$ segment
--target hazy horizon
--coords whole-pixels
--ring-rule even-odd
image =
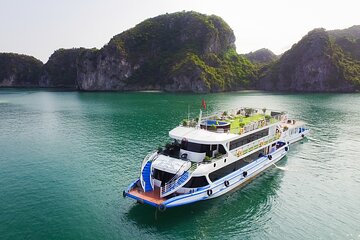
[[[143,20],[163,14],[181,11],[195,11],[205,14],[216,14],[225,20],[233,30],[236,37],[236,45],[238,53],[246,53],[263,48],[268,48],[276,54],[281,54],[297,42],[312,29],[322,27],[328,30],[349,28],[354,25],[360,24],[360,19],[358,12],[360,4],[353,0],[344,0],[340,4],[321,0],[316,2],[305,0],[299,3],[280,0],[271,2],[259,0],[241,3],[237,1],[223,0],[222,3],[203,0],[194,1],[184,0],[180,2],[161,0],[156,0],[149,2],[144,2],[136,0],[130,2],[111,0],[106,1],[106,3],[94,0],[82,0],[76,1],[64,0],[60,2],[40,0],[26,1],[22,0],[8,1],[0,0],[1,5],[0,14],[0,30],[2,34],[0,41],[0,52],[11,52],[29,55],[33,56],[45,62],[56,49],[63,48],[74,48],[78,47],[93,48],[100,48],[108,42],[113,36],[133,27]]]

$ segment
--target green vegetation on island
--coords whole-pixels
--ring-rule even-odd
[[[25,55],[12,53],[0,53],[0,87],[38,87],[38,80],[40,77],[43,64],[40,60],[38,60],[33,57]]]
[[[74,89],[84,91],[117,91],[160,90],[174,92],[198,92],[202,93],[254,89],[277,91],[320,92],[351,92],[360,90],[360,26],[354,26],[347,29],[327,31],[323,29],[312,30],[290,49],[279,57],[266,48],[246,54],[238,54],[235,47],[235,36],[229,25],[218,16],[184,11],[159,16],[145,20],[134,27],[115,36],[101,49],[76,48],[72,49],[59,49],[52,54],[46,64],[30,56],[8,53],[0,53],[0,87],[49,87]]]
[[[260,79],[258,87],[265,90],[298,91],[339,92],[348,92],[360,90],[360,62],[357,58],[357,53],[360,49],[355,47],[357,42],[360,41],[360,35],[349,34],[347,29],[343,30],[327,31],[324,29],[316,29],[311,31],[289,50],[283,54],[279,60],[266,66],[260,70]],[[346,46],[343,44],[339,44],[339,38],[342,38],[342,43],[347,35],[351,36],[347,40],[355,43],[352,47]],[[360,30],[360,26],[354,26],[352,30]]]
[[[220,18],[213,15],[209,16],[195,12],[179,12],[171,14],[167,14],[146,20],[133,28],[113,37],[107,46],[99,51],[101,55],[116,55],[123,60],[124,68],[128,68],[128,75],[117,81],[112,81],[114,85],[122,82],[124,88],[136,89],[138,87],[156,87],[169,91],[186,91],[203,92],[245,89],[251,87],[256,75],[256,70],[250,61],[236,53],[234,41],[235,37],[230,27]],[[112,75],[105,70],[104,74]]]

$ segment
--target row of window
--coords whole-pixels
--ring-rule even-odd
[[[230,142],[230,150],[237,148],[241,146],[249,143],[264,137],[268,135],[269,133],[269,128],[262,130],[244,137],[238,139]]]
[[[262,149],[250,155],[243,159],[238,160],[235,162],[221,168],[210,173],[209,176],[210,180],[213,182],[224,177],[233,172],[247,165],[254,160],[258,158],[263,154],[264,154],[264,149]],[[193,177],[183,186],[186,188],[196,188],[203,187],[209,184],[205,176],[202,176],[198,177]],[[162,181],[162,185],[163,185],[173,177],[174,177],[174,174],[168,173],[160,170],[154,169],[154,178],[160,181]]]
[[[222,178],[231,173],[247,165],[252,161],[258,158],[259,158],[260,154],[263,154],[263,150],[260,150],[246,157],[246,159],[242,159],[235,161],[235,162],[221,168],[210,173],[209,176],[209,177],[212,182]]]
[[[183,186],[186,188],[197,188],[205,186],[209,184],[205,176],[200,176],[202,177],[193,177]]]
[[[227,152],[223,146],[224,145],[213,145],[201,144],[184,141],[182,141],[181,145],[181,149],[193,152],[202,153],[206,153],[207,156],[212,157],[213,157],[213,152],[218,149],[218,152],[224,154]]]
[[[186,141],[182,141],[181,144],[181,149],[193,152],[202,153],[204,153],[210,151],[210,146],[212,145],[202,144],[194,143]]]

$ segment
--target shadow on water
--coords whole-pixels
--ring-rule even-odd
[[[235,190],[220,197],[211,200],[203,201],[180,207],[167,209],[165,212],[158,212],[155,208],[145,205],[135,204],[126,215],[129,221],[141,228],[151,232],[158,231],[175,236],[179,236],[180,232],[187,236],[215,236],[224,231],[231,235],[249,233],[256,231],[263,228],[266,222],[271,219],[267,215],[273,206],[277,206],[277,191],[280,187],[281,179],[284,173],[282,170],[272,167],[242,188]],[[286,157],[278,164],[283,166],[287,161]],[[221,220],[226,218],[226,222]]]

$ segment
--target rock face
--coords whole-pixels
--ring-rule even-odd
[[[268,49],[264,48],[263,48],[256,51],[245,54],[245,57],[249,59],[252,63],[257,64],[268,64],[273,62],[277,60],[278,58],[278,56]]]
[[[360,25],[342,30],[325,31],[324,29],[316,29],[310,32],[279,58],[269,50],[263,49],[244,55],[237,54],[235,47],[235,37],[232,30],[220,17],[206,15],[195,12],[179,12],[171,14],[167,14],[145,20],[133,28],[115,36],[102,49],[60,49],[54,52],[44,66],[41,61],[29,56],[7,53],[0,54],[0,87],[42,87],[65,88],[84,91],[118,91],[153,90],[197,92],[201,93],[253,89],[284,91],[352,92],[360,90]]]
[[[0,87],[39,87],[39,80],[41,73],[41,69],[43,65],[41,61],[34,58],[30,56],[11,53],[0,53]]]
[[[46,64],[43,66],[42,71],[41,78],[39,83],[40,87],[50,87],[65,88],[76,89],[78,88],[77,79],[77,60],[80,54],[88,50],[82,48],[77,49],[60,49],[54,52],[50,57]]]
[[[259,88],[265,90],[293,91],[310,92],[346,92],[359,90],[360,85],[360,62],[354,57],[356,53],[353,49],[349,50],[345,50],[341,43],[339,45],[340,38],[335,36],[331,33],[327,32],[323,29],[316,29],[310,32],[289,50],[282,55],[280,59],[265,71],[259,81]],[[355,48],[356,43],[350,46]]]
[[[133,28],[113,37],[108,44],[98,51],[89,51],[82,53],[78,61],[78,85],[81,90],[132,90],[159,89],[169,91],[181,91],[204,92],[229,90],[249,87],[255,71],[251,63],[236,53],[234,43],[236,38],[229,26],[220,18],[216,16],[209,16],[193,12],[179,12],[181,13],[167,14],[146,20]]]
[[[30,86],[64,88],[76,89],[86,91],[114,91],[153,90],[203,92],[212,92],[245,89],[254,86],[254,80],[256,76],[256,69],[250,61],[236,53],[235,44],[235,37],[230,27],[220,18],[214,15],[210,16],[194,12],[177,12],[179,13],[167,14],[146,20],[133,28],[113,37],[108,44],[99,50],[95,49],[60,49],[54,52],[45,65],[29,57],[18,56],[15,64],[10,55],[2,60],[7,68],[2,68],[1,86]]]

